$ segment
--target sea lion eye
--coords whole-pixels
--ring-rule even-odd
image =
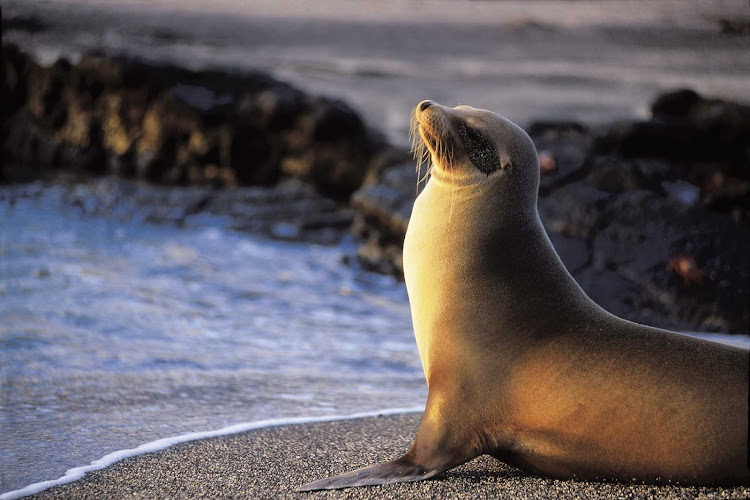
[[[498,154],[493,145],[481,135],[481,133],[469,127],[464,124],[460,124],[458,129],[464,148],[475,167],[483,173],[488,176],[493,172],[502,168]]]

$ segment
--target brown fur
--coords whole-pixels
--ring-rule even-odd
[[[400,459],[313,483],[302,489],[334,488],[426,479],[482,454],[490,454],[535,473],[567,479],[634,481],[661,484],[722,485],[750,483],[748,463],[748,380],[750,357],[748,351],[629,322],[613,316],[590,300],[565,269],[542,227],[536,208],[539,170],[535,147],[523,130],[494,113],[467,107],[446,108],[434,103],[423,111],[417,106],[414,120],[433,161],[429,181],[415,203],[404,246],[404,267],[415,333],[430,394],[413,447]],[[488,175],[478,172],[463,150],[455,130],[462,122],[492,141],[503,167]],[[450,150],[449,168],[442,163]]]

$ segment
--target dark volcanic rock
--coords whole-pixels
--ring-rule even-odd
[[[4,164],[2,180],[7,182],[31,177],[46,169],[84,170],[99,173],[107,172],[165,184],[191,184],[229,187],[237,185],[273,184],[283,175],[301,177],[329,195],[345,199],[360,186],[375,155],[387,147],[344,102],[311,96],[260,73],[234,74],[215,71],[194,72],[170,66],[150,65],[131,60],[110,60],[92,55],[85,56],[75,66],[62,59],[50,67],[42,67],[10,45],[2,48],[3,119],[2,140]],[[49,147],[24,138],[38,133],[46,137]],[[76,149],[77,155],[48,153],[60,149]]]
[[[750,105],[705,98],[688,88],[664,94],[656,99],[652,106],[652,119],[648,121],[616,124],[597,139],[595,151],[601,154],[611,154],[629,159],[657,158],[668,163],[674,171],[679,171],[678,176],[701,188],[701,197],[709,208],[731,213],[735,219],[750,223]]]
[[[613,193],[632,190],[643,189],[649,190],[659,193],[665,193],[661,183],[662,177],[652,171],[650,172],[643,168],[641,162],[621,159],[616,157],[607,156],[593,159],[592,166],[585,179],[586,183],[601,190]]]
[[[548,196],[538,199],[538,210],[546,231],[551,234],[560,234],[567,237],[587,240],[594,236],[599,228],[601,212],[612,195],[581,182],[575,182],[557,189]]]
[[[746,254],[750,246],[750,228],[717,214],[642,190],[636,190],[624,193],[612,201],[602,213],[602,226],[593,239],[592,267],[600,271],[611,270],[640,288],[643,295],[660,308],[668,319],[659,321],[662,326],[682,324],[699,330],[746,331],[750,317],[747,306],[750,299],[750,268]],[[688,258],[697,264],[697,271],[694,278],[678,275],[669,263],[675,258]]]
[[[586,166],[587,154],[592,142],[591,135],[587,127],[576,122],[565,122],[537,121],[530,125],[528,133],[532,138],[539,152],[541,172],[540,181],[540,191],[543,195],[557,185],[566,183],[583,174]]]
[[[586,265],[572,273],[573,277],[589,297],[596,301],[596,303],[612,314],[643,324],[660,327],[674,328],[675,324],[666,319],[667,313],[662,305],[649,300],[645,295],[639,285],[630,281],[613,271],[598,270]]]
[[[568,271],[573,274],[589,265],[591,257],[588,242],[584,239],[568,237],[558,233],[548,233],[550,239],[553,245]]]
[[[36,16],[32,15],[33,16],[17,16],[10,18],[2,18],[2,30],[5,31],[13,30],[24,31],[30,33],[37,33],[45,31],[50,27],[46,23]]]
[[[417,177],[414,166],[410,164],[400,164],[387,169],[383,174],[381,182],[363,187],[352,196],[351,205],[362,215],[386,229],[393,238],[401,241],[405,235],[414,200],[417,194]]]
[[[417,194],[417,174],[412,163],[401,163],[386,169],[381,173],[379,181],[370,183],[353,194],[351,204],[357,213],[352,230],[357,237],[364,241],[358,254],[359,261],[364,268],[398,276],[403,275],[402,246],[413,204]]]
[[[750,18],[747,17],[741,18],[720,18],[716,20],[721,33],[728,35],[745,35],[750,34]]]
[[[652,117],[650,121],[626,124],[613,128],[604,142],[627,158],[652,156],[675,160],[699,161],[704,160],[724,162],[735,169],[735,173],[747,172],[750,148],[750,106],[714,99],[706,99],[691,90],[685,89],[660,95],[652,105]]]
[[[306,97],[303,93],[295,89],[286,87],[272,91],[264,90],[242,102],[242,106],[246,107],[246,112],[254,115],[261,126],[275,132],[292,129],[301,111],[305,107]]]
[[[334,196],[349,195],[361,185],[373,156],[386,146],[368,134],[366,127],[359,117],[344,102],[318,99],[314,99],[306,110],[298,116],[290,130],[285,133],[285,144],[290,152],[281,162],[282,171],[287,174],[313,182],[320,190]],[[361,168],[352,168],[358,164]]]

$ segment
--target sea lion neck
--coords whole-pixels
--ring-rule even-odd
[[[500,172],[488,177],[481,174],[460,172],[456,173],[437,167],[433,167],[430,178],[416,202],[430,206],[429,211],[436,216],[445,216],[451,223],[455,215],[462,225],[476,226],[476,231],[502,233],[508,228],[515,230],[518,226],[528,227],[539,222],[536,204],[537,200],[536,193],[523,193],[512,183],[512,179],[506,178],[508,174]]]
[[[556,308],[579,309],[581,300],[590,303],[585,294],[569,294],[570,287],[578,288],[557,255],[548,238],[534,206],[509,204],[493,183],[460,187],[434,182],[432,178],[415,203],[405,243],[404,264],[410,299],[416,303],[420,301],[417,289],[423,286],[429,289],[439,282],[451,282],[451,295],[472,296],[505,297],[492,303],[497,327],[508,321],[508,325],[525,324],[534,330],[531,320],[542,316],[528,313],[530,307],[543,308],[553,304]],[[547,299],[540,303],[533,290],[543,289]],[[544,282],[543,286],[527,287],[529,281]],[[521,323],[514,320],[519,314],[525,318]],[[465,287],[465,291],[457,294],[456,287]]]

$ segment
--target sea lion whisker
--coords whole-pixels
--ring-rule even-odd
[[[422,177],[418,179],[417,186],[423,182],[423,181],[427,180],[431,172],[432,168],[432,164],[429,164],[425,173]]]

